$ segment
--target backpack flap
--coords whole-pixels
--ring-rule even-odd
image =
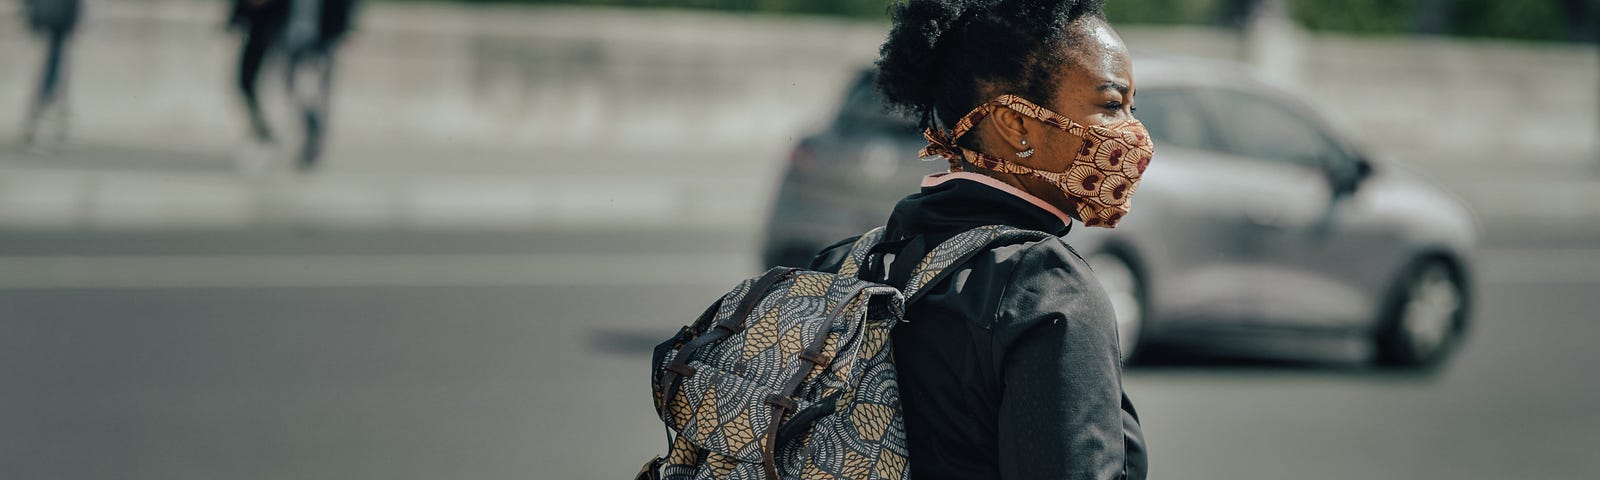
[[[778,388],[766,386],[699,361],[691,362],[697,372],[685,380],[680,392],[669,407],[673,427],[685,438],[699,447],[717,454],[753,464],[763,463],[766,436],[783,412],[767,402],[769,398],[779,397],[781,393]],[[809,402],[793,402],[797,411],[811,406]]]
[[[658,415],[669,425],[673,425],[672,415],[666,408],[666,403],[674,399],[685,378],[692,376],[696,370],[690,363],[701,349],[714,343],[718,343],[741,332],[745,326],[744,322],[763,297],[781,281],[793,274],[799,269],[779,267],[770,270],[758,278],[747,280],[713,304],[691,325],[683,329],[675,336],[657,347],[652,363],[653,367],[652,385],[655,395]],[[730,311],[727,307],[736,306]],[[731,299],[738,299],[736,304]]]
[[[667,341],[662,357],[656,360],[658,407],[663,420],[684,439],[711,453],[759,465],[763,462],[766,438],[784,414],[810,406],[809,402],[795,402],[782,390],[783,380],[813,365],[795,357],[799,349],[792,346],[826,336],[829,327],[827,315],[792,316],[798,307],[791,302],[810,300],[810,294],[826,294],[835,275],[791,269],[774,269],[761,277],[746,282],[718,302],[724,306],[734,305],[738,307],[707,309],[712,319],[703,319],[683,333],[695,337],[685,342]]]
[[[681,357],[683,366],[678,387],[664,394],[663,418],[680,439],[707,453],[709,459],[729,459],[740,462],[727,468],[775,470],[774,456],[781,446],[780,437],[793,438],[829,412],[830,408],[853,383],[832,370],[844,356],[853,364],[863,332],[897,320],[903,312],[900,293],[893,288],[845,276],[801,270],[776,282],[770,289],[752,288],[745,295],[756,295],[753,309],[732,309],[733,316],[717,319],[710,330],[681,345],[656,363],[669,366]],[[746,300],[730,296],[725,298],[724,305]],[[789,426],[785,435],[779,426]]]

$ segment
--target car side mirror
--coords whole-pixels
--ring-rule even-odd
[[[1359,187],[1361,183],[1373,173],[1373,164],[1366,158],[1359,156],[1331,158],[1327,165],[1329,178],[1334,196],[1339,196],[1354,193]]]

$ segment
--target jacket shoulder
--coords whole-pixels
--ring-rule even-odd
[[[979,258],[1005,265],[1006,279],[1002,294],[997,298],[990,330],[998,334],[1008,331],[1019,334],[1040,324],[1068,320],[1097,329],[1115,331],[1115,319],[1109,300],[1087,262],[1062,238],[1050,238],[1039,241],[995,248],[992,255]]]

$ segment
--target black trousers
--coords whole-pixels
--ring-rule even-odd
[[[46,45],[46,53],[41,71],[41,75],[32,106],[29,110],[24,135],[24,140],[31,143],[44,114],[53,107],[57,107],[62,101],[62,88],[65,81],[66,58],[68,44],[71,40],[72,29],[54,29],[43,32]]]
[[[316,45],[298,49],[288,54],[286,69],[288,91],[298,109],[304,123],[304,137],[299,162],[300,168],[309,169],[315,166],[323,150],[331,101],[334,61],[334,44],[321,43]]]
[[[258,140],[265,141],[272,139],[272,135],[260,106],[258,85],[261,70],[267,56],[275,44],[283,26],[272,22],[256,22],[250,23],[241,48],[238,75],[238,86],[248,112],[254,133]]]

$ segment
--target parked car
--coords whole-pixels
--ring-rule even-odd
[[[1425,366],[1441,362],[1466,331],[1473,291],[1471,262],[1480,228],[1464,204],[1402,163],[1369,157],[1298,97],[1268,84],[1235,63],[1158,57],[1137,62],[1136,114],[1155,138],[1157,153],[1134,199],[1135,207],[1115,230],[1075,226],[1065,239],[1086,256],[1114,303],[1124,355],[1167,348],[1262,342],[1288,337],[1337,335],[1369,342],[1374,360],[1388,366]],[[945,169],[945,161],[918,162],[915,152],[925,143],[910,120],[886,113],[867,70],[851,86],[830,126],[801,140],[793,151],[772,208],[764,248],[766,264],[804,266],[820,248],[884,223],[896,200],[916,190],[922,176]]]

